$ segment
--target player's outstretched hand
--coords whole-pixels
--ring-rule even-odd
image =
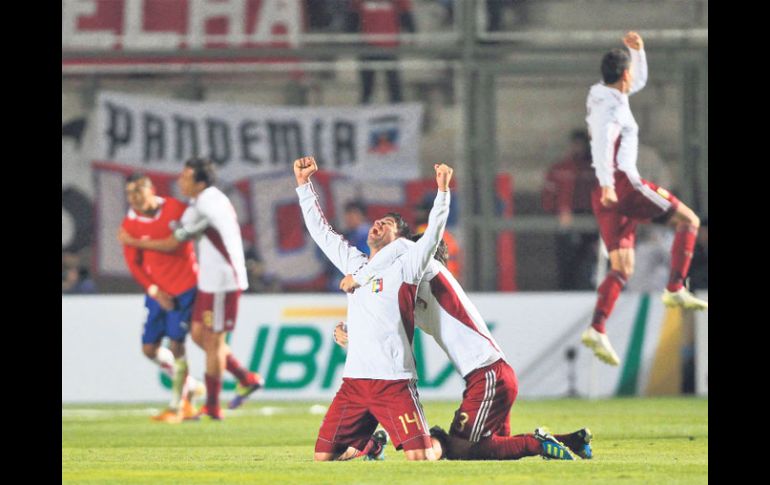
[[[449,183],[452,177],[453,173],[453,169],[445,164],[434,164],[434,168],[436,172],[436,181],[438,186],[438,190],[444,192],[449,191]]]
[[[643,49],[643,41],[641,37],[637,32],[633,31],[629,31],[624,35],[623,41],[626,46],[631,49],[638,50],[638,51]]]
[[[348,335],[346,331],[346,326],[344,322],[340,322],[335,326],[334,333],[334,339],[337,344],[344,348],[348,347],[347,346],[348,340]]]
[[[308,183],[311,176],[313,174],[318,170],[318,167],[314,158],[315,157],[304,157],[294,161],[294,171],[298,186]]]
[[[341,290],[347,293],[353,293],[355,289],[359,288],[361,286],[353,279],[352,275],[348,274],[341,281],[339,286]]]

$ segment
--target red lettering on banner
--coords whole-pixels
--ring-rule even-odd
[[[304,28],[303,2],[279,0],[64,0],[63,5],[62,50],[75,49],[126,50],[151,48],[157,50],[173,51],[195,48],[255,47],[267,46],[286,47],[296,44],[298,35]],[[99,42],[88,42],[93,39],[94,34],[99,36]]]

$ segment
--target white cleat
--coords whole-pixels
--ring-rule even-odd
[[[707,310],[708,306],[708,302],[698,298],[690,292],[684,287],[675,292],[671,292],[666,289],[663,293],[661,298],[665,306],[670,307],[679,307],[690,310]]]
[[[606,334],[601,333],[597,331],[592,327],[588,327],[582,334],[581,339],[582,343],[589,348],[592,349],[597,358],[606,363],[613,366],[618,366],[620,362],[620,359],[612,346]]]

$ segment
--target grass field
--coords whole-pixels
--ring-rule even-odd
[[[708,483],[708,400],[691,398],[639,398],[598,401],[571,400],[516,401],[511,418],[512,433],[532,432],[536,426],[545,425],[555,432],[570,432],[586,425],[594,432],[594,460],[547,461],[534,456],[517,461],[491,462],[450,461],[410,463],[389,445],[384,462],[362,462],[312,463],[312,456],[316,435],[325,409],[316,403],[250,401],[222,422],[201,421],[172,425],[151,422],[147,417],[153,412],[150,405],[66,405],[62,407],[62,483],[154,484],[233,483],[363,484],[524,483],[561,483],[621,484],[640,483]],[[426,401],[424,405],[428,423],[447,427],[458,403]]]

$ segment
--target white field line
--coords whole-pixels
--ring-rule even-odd
[[[105,409],[83,408],[70,408],[62,409],[62,418],[83,419],[109,419],[117,417],[150,416],[160,413],[163,408],[146,407],[148,408],[128,409]],[[321,415],[326,412],[327,407],[322,405],[314,405],[307,408],[275,407],[271,406],[253,407],[244,409],[230,410],[226,410],[226,415],[235,416],[271,416],[281,414],[306,414]]]

